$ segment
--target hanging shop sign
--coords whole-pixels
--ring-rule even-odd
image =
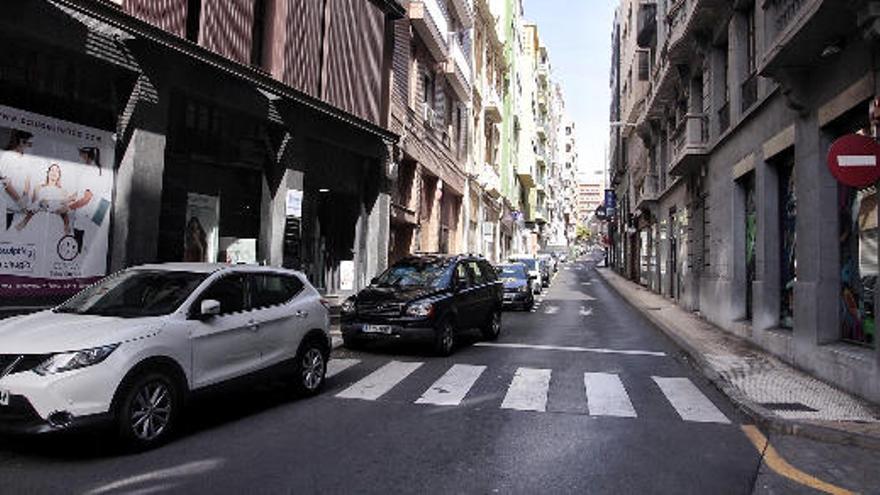
[[[73,293],[106,273],[114,169],[114,142],[112,133],[0,105],[0,244],[0,298],[58,296]]]
[[[833,176],[841,183],[851,187],[862,188],[875,184],[880,178],[880,145],[872,137],[856,134],[850,134],[837,139],[832,145],[828,153],[827,164]]]

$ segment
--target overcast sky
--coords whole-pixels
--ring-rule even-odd
[[[541,40],[548,47],[554,78],[562,84],[568,113],[576,123],[580,165],[582,171],[604,170],[605,155],[609,137],[608,125],[610,100],[609,77],[611,50],[611,31],[615,8],[619,3],[615,0],[523,0],[526,19],[537,23]]]

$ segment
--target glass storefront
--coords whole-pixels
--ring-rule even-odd
[[[744,212],[745,230],[745,261],[746,279],[745,283],[746,305],[746,318],[751,320],[753,316],[753,284],[756,279],[756,245],[757,223],[757,214],[755,190],[755,175],[752,171],[741,181],[745,196]]]
[[[781,279],[780,292],[780,327],[792,329],[794,324],[794,287],[797,275],[796,266],[796,227],[797,209],[796,178],[793,153],[781,163],[778,169],[779,191],[780,233],[780,273]]]
[[[873,187],[859,190],[841,185],[839,191],[841,277],[841,293],[840,308],[842,340],[865,345],[874,345],[875,338],[874,290],[878,272],[877,231],[877,189]]]

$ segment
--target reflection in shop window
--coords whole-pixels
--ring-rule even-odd
[[[860,190],[840,185],[839,190],[840,241],[841,271],[841,292],[840,307],[841,329],[843,340],[860,344],[873,346],[875,340],[874,289],[878,272],[877,227],[877,194],[875,186]]]
[[[795,170],[793,158],[779,168],[781,251],[781,298],[780,327],[791,329],[794,325],[794,286],[797,278],[796,263],[796,233],[797,199],[795,184]]]

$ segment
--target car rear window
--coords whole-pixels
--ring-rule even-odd
[[[253,274],[251,280],[252,280],[251,291],[251,306],[254,308],[261,308],[283,304],[291,300],[303,289],[304,285],[300,279],[292,275],[272,274]]]

